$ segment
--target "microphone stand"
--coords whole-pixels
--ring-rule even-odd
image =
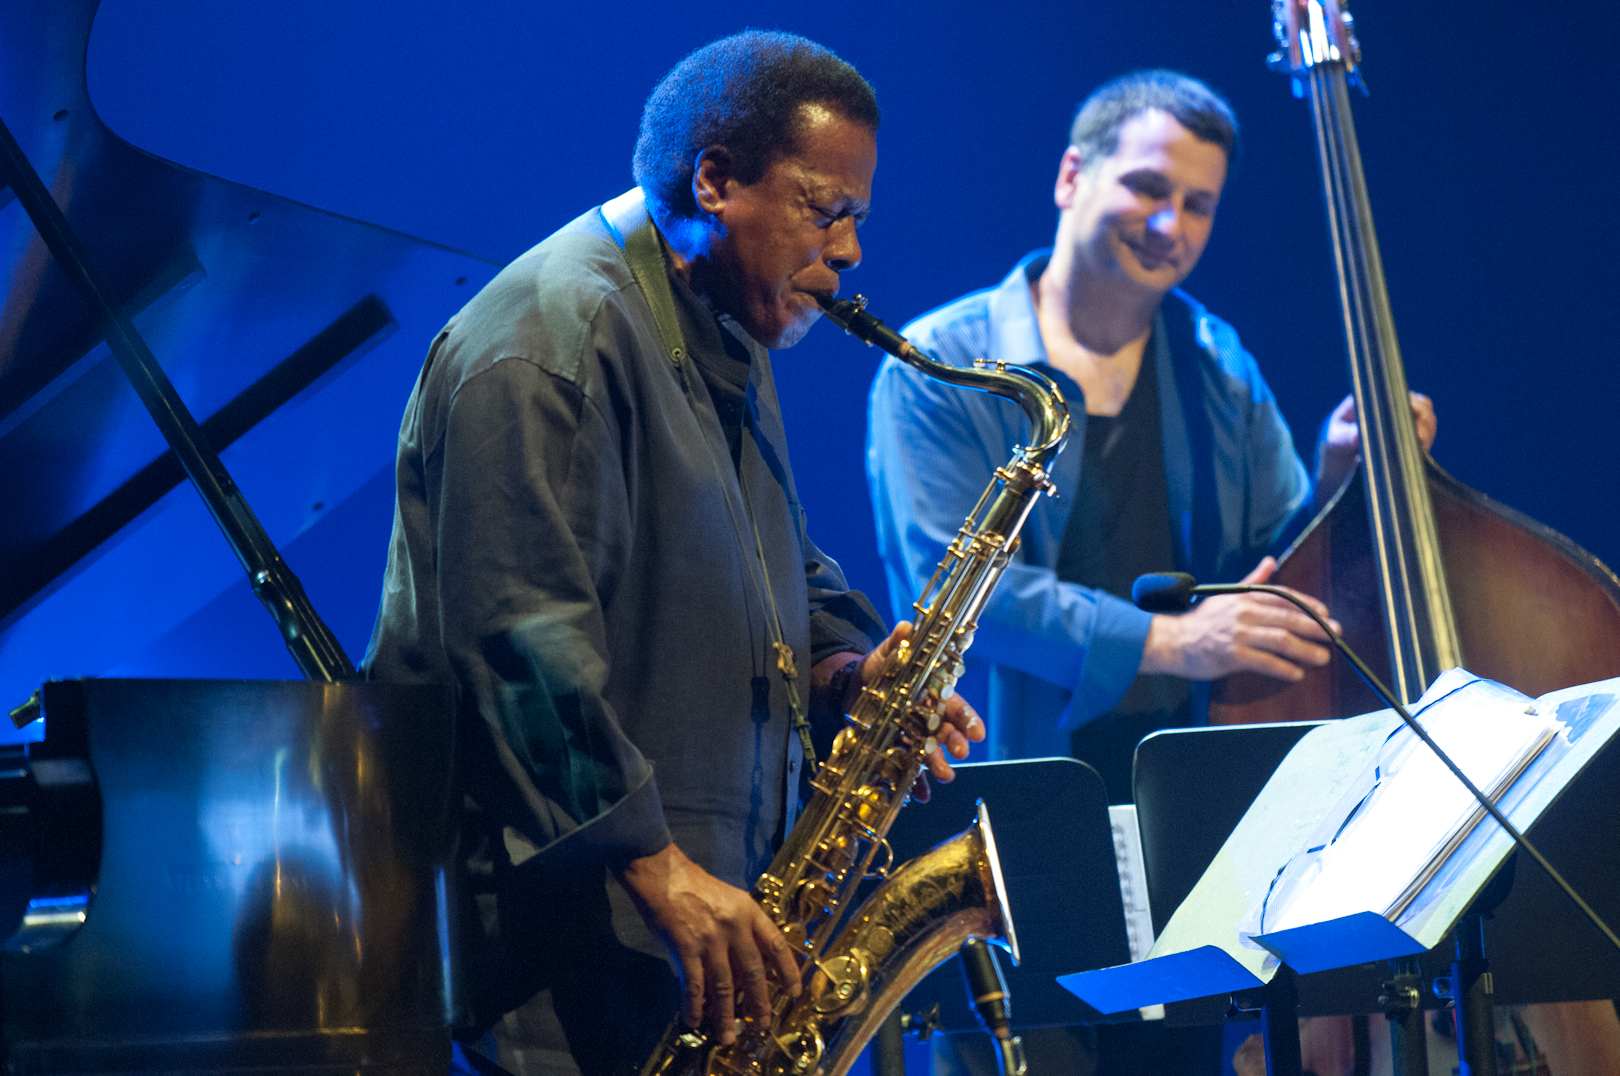
[[[1620,950],[1620,938],[1431,737],[1327,621],[1290,590],[1270,584],[1198,584],[1184,572],[1140,577],[1131,594],[1139,606],[1151,612],[1176,612],[1190,607],[1193,597],[1224,594],[1265,593],[1286,600],[1310,617],[1374,692],[1397,713],[1403,722],[1440,760],[1521,849],[1526,852],[1614,946]],[[1493,1076],[1495,1069],[1494,1029],[1492,1019],[1492,985],[1483,945],[1482,915],[1491,909],[1476,902],[1454,929],[1456,952],[1450,996],[1456,1007],[1461,1076]],[[1403,1042],[1417,1072],[1427,1071],[1421,1036],[1413,1028],[1415,1012],[1420,1012],[1409,965],[1396,961],[1395,977],[1384,985],[1392,1003],[1385,1013],[1397,1021]],[[1142,587],[1144,581],[1168,584],[1159,590]],[[1268,1070],[1273,1057],[1268,1027]],[[1284,966],[1280,970],[1291,982],[1292,973]],[[1398,1072],[1407,1068],[1397,1056]]]

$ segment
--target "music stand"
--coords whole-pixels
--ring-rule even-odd
[[[1160,1000],[1189,999],[1252,989],[1271,977],[1258,950],[1235,953],[1236,922],[1247,910],[1241,890],[1258,891],[1297,847],[1299,837],[1371,754],[1391,723],[1388,711],[1317,728],[1280,769],[1171,922],[1154,953],[1172,960],[1163,968],[1129,967],[1064,977],[1067,985],[1103,1008],[1135,1007],[1156,993]],[[1520,825],[1532,819],[1543,842],[1563,853],[1554,862],[1585,867],[1581,883],[1585,897],[1606,916],[1620,901],[1615,868],[1588,865],[1577,849],[1604,840],[1613,811],[1620,752],[1604,751],[1620,722],[1620,680],[1543,696],[1571,726],[1570,749],[1540,758],[1526,778],[1538,791],[1524,799],[1525,818],[1513,813]],[[1617,970],[1613,954],[1596,948],[1596,929],[1573,927],[1562,896],[1537,876],[1525,895],[1503,905],[1491,937],[1516,934],[1521,944],[1492,951],[1503,1002],[1601,997],[1612,994]],[[1324,973],[1299,978],[1302,1011],[1375,1012],[1377,969],[1326,970],[1339,964],[1398,955],[1392,947],[1382,951],[1340,921],[1331,945],[1282,940],[1283,956]],[[1444,895],[1440,912],[1407,927],[1413,934],[1404,944],[1433,950],[1424,957],[1424,974],[1451,971],[1435,967],[1451,928],[1511,852],[1510,840],[1494,825],[1481,827],[1456,853],[1458,868],[1436,880]],[[1555,997],[1529,996],[1510,985],[1519,974],[1547,989],[1546,956],[1519,963],[1535,952],[1568,952],[1573,946],[1581,953],[1555,972]],[[1251,727],[1166,734],[1251,738],[1264,735]],[[1205,749],[1188,775],[1210,770],[1210,752]],[[1299,833],[1265,832],[1268,817],[1273,831],[1287,830],[1292,818]],[[1555,929],[1543,942],[1523,942]],[[1150,892],[1157,885],[1149,862]],[[1302,928],[1305,942],[1316,928]],[[1146,854],[1153,839],[1144,831]]]
[[[1257,725],[1236,725],[1156,731],[1143,739],[1136,749],[1133,771],[1133,789],[1156,938],[1188,895],[1280,763],[1298,741],[1322,722],[1292,722]]]
[[[1106,796],[1101,779],[1090,766],[1068,758],[957,765],[953,783],[933,783],[930,803],[906,807],[887,836],[899,863],[960,832],[973,818],[975,800],[984,800],[994,829],[1009,903],[1023,958],[1018,967],[1002,956],[1015,1028],[1106,1022],[1110,1019],[1057,985],[1055,976],[1079,968],[1102,968],[1130,960]],[[957,960],[942,964],[909,994],[906,1009],[923,1011],[938,1003],[940,1026],[947,1031],[982,1030],[968,1001]]]

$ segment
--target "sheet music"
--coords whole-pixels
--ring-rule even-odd
[[[1288,864],[1263,900],[1247,916],[1239,932],[1246,935],[1282,930],[1371,910],[1393,919],[1483,813],[1467,790],[1423,743],[1404,727],[1392,735],[1378,757],[1310,841],[1305,851]],[[1563,725],[1519,693],[1493,685],[1494,692],[1475,691],[1439,698],[1417,716],[1423,727],[1489,797],[1499,798]]]
[[[1152,919],[1145,873],[1145,868],[1135,804],[1114,805],[1108,808],[1126,926],[1131,961],[1136,962],[1146,957],[1154,941]]]
[[[1145,865],[1135,804],[1113,805],[1108,808],[1125,920],[1130,957],[1133,963],[1146,958],[1154,942],[1152,918],[1145,872]],[[1163,1020],[1164,1005],[1156,1004],[1140,1008],[1139,1013],[1143,1021]]]

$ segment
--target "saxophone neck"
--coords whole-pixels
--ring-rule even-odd
[[[974,372],[1001,379],[998,387],[987,387],[983,390],[1014,400],[1022,407],[1032,424],[1031,443],[1025,450],[1025,457],[1044,470],[1063,447],[1068,435],[1071,419],[1067,403],[1056,383],[1038,371],[1020,365],[992,364],[983,359],[977,359]],[[931,365],[949,370],[958,369],[930,359]],[[926,370],[933,376],[941,376],[931,370]]]
[[[994,394],[1012,400],[1023,409],[1033,425],[1030,444],[1021,454],[1033,466],[1044,470],[1063,447],[1070,425],[1070,411],[1061,391],[1050,378],[1026,366],[976,359],[972,368],[952,366],[932,358],[865,310],[866,299],[858,295],[852,300],[842,300],[820,294],[816,297],[831,322],[869,345],[875,345],[935,379],[958,386]]]

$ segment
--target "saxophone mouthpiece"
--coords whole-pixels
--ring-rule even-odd
[[[813,294],[817,301],[830,316],[847,321],[849,316],[864,309],[868,300],[865,296],[858,294],[854,296],[852,300],[842,300],[831,294],[823,292]]]
[[[829,320],[850,335],[856,335],[851,328],[851,321],[857,315],[863,312],[867,301],[866,297],[858,294],[851,300],[843,300],[827,293],[818,293],[814,296]]]
[[[816,298],[831,322],[870,346],[874,344],[897,357],[904,358],[916,349],[909,341],[884,325],[882,320],[866,312],[867,297],[857,295],[851,300],[841,300],[825,294],[816,294]]]

